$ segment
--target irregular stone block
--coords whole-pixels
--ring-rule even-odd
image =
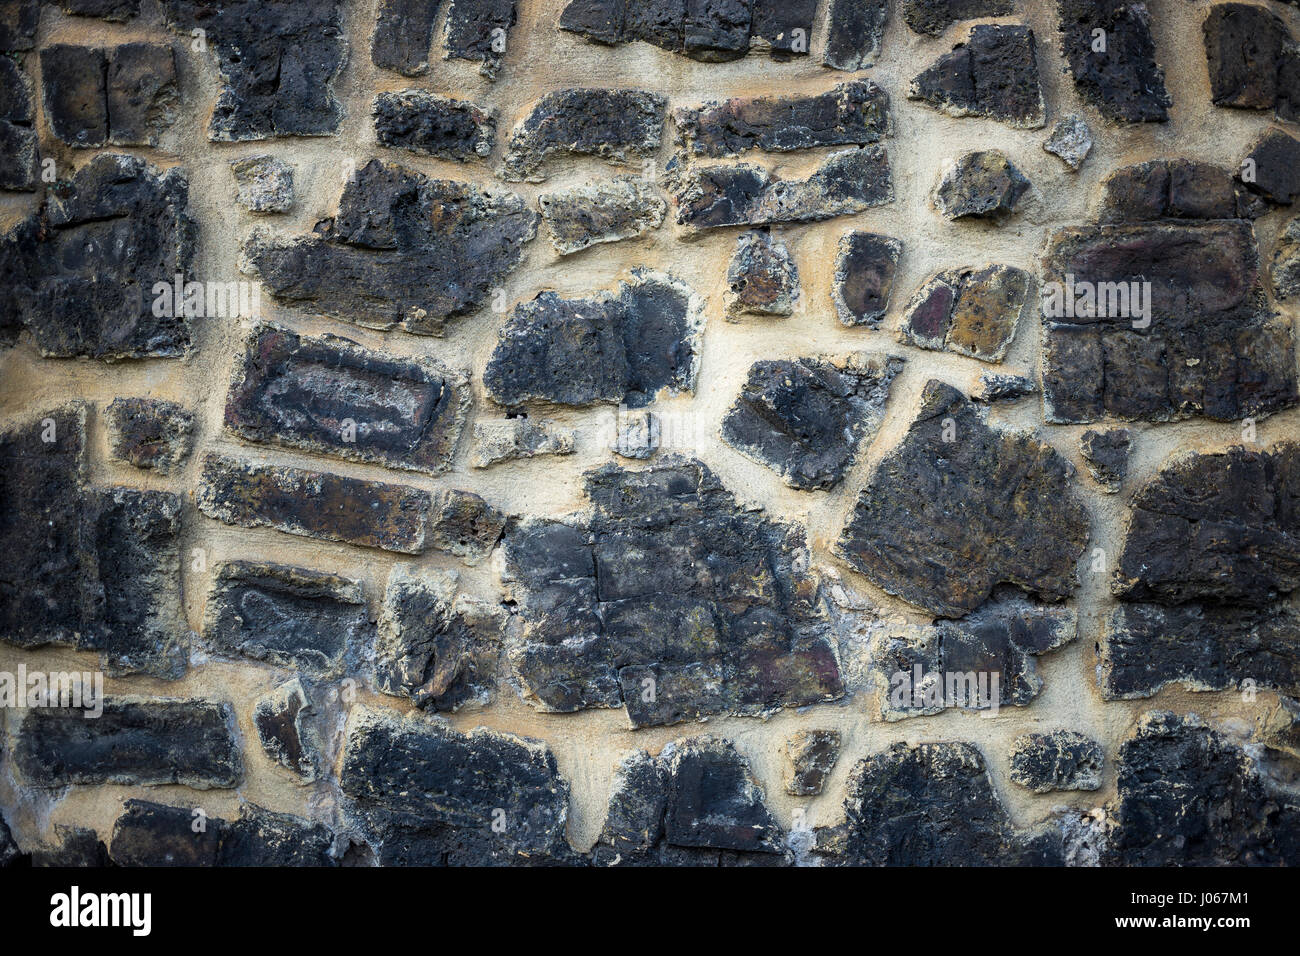
[[[902,18],[914,33],[937,38],[953,23],[963,20],[1012,15],[1015,11],[1013,0],[902,0]]]
[[[123,22],[138,16],[140,7],[140,0],[55,0],[65,13],[76,16],[94,17],[113,22]]]
[[[1296,836],[1300,820],[1300,806],[1291,798],[1266,784],[1258,760],[1211,729],[1194,716],[1183,718],[1161,711],[1145,714],[1135,736],[1121,745],[1118,758],[1118,804],[1114,812],[1117,824],[1101,861],[1106,865],[1153,866],[1296,865],[1300,860],[1300,841]]]
[[[1090,423],[1107,415],[1128,420],[1167,421],[1199,415],[1225,421],[1264,416],[1297,403],[1294,339],[1287,323],[1274,320],[1268,313],[1258,273],[1257,251],[1249,222],[1217,221],[1202,224],[1180,223],[1086,226],[1061,229],[1050,239],[1043,263],[1044,352],[1042,377],[1048,423]]]
[[[678,208],[677,223],[699,230],[738,225],[752,226],[788,222],[812,222],[855,213],[894,200],[893,184],[887,153],[878,145],[833,153],[815,173],[803,180],[785,180],[760,167],[747,164],[710,166],[687,170],[674,198]]]
[[[838,730],[803,730],[798,732],[787,741],[786,752],[788,764],[786,770],[786,792],[796,796],[815,796],[822,792],[826,779],[838,760],[843,737]]]
[[[139,158],[101,153],[74,174],[68,186],[49,196],[41,209],[12,228],[0,241],[0,327],[13,329],[20,321],[32,334],[39,352],[46,357],[86,357],[106,359],[183,356],[191,344],[189,323],[184,315],[154,314],[154,284],[189,274],[195,253],[197,226],[188,209],[187,173],[178,167],[161,174]]]
[[[817,10],[817,0],[751,0],[750,48],[765,49],[773,60],[787,61],[793,56],[804,56],[808,54],[814,20]]]
[[[663,818],[666,801],[666,785],[664,761],[650,756],[645,750],[633,752],[621,760],[617,768],[602,830],[592,851],[593,861],[600,865],[629,865],[636,861],[654,862],[653,852],[661,843],[663,835]]]
[[[544,455],[568,455],[574,452],[575,430],[561,427],[550,421],[529,419],[525,416],[505,419],[475,422],[473,433],[474,443],[471,465],[476,468],[487,468],[500,462],[527,459]]]
[[[477,494],[449,488],[440,493],[436,501],[430,524],[429,543],[431,547],[464,558],[467,563],[473,564],[487,556],[500,538],[505,524],[505,515],[490,506]]]
[[[911,746],[899,742],[887,750],[859,762],[850,775],[844,807],[847,821],[835,828],[818,828],[815,851],[825,855],[832,865],[955,866],[1062,865],[1062,837],[1050,829],[1016,830],[992,787],[981,754],[972,744],[943,742]]]
[[[1269,745],[1293,757],[1300,757],[1300,701],[1279,695],[1277,709],[1270,717],[1266,725],[1266,740]]]
[[[730,157],[755,148],[770,152],[780,152],[826,146],[866,145],[878,142],[890,133],[889,102],[886,92],[868,79],[841,84],[824,93],[811,96],[736,98],[689,108],[679,107],[672,112],[679,139],[691,155],[715,158]]]
[[[739,237],[736,250],[728,266],[727,316],[731,318],[744,314],[787,316],[792,314],[800,294],[798,271],[793,258],[785,244],[772,238],[768,231],[749,231]]]
[[[751,366],[746,384],[723,421],[722,439],[742,453],[778,472],[788,486],[806,491],[828,489],[836,486],[851,466],[864,439],[873,436],[882,419],[892,380],[904,364],[901,358],[855,354],[837,361],[811,358],[760,361]]]
[[[957,621],[941,621],[929,627],[888,630],[878,635],[869,650],[880,688],[881,717],[889,721],[939,713],[952,708],[995,713],[1003,706],[1027,706],[1040,694],[1043,683],[1037,672],[1035,658],[1073,640],[1077,634],[1077,615],[1073,609],[1045,606],[1014,598],[998,598]]]
[[[626,707],[633,726],[663,725],[720,713],[754,714],[838,697],[843,691],[838,665],[826,635],[826,621],[805,570],[806,555],[800,531],[742,510],[707,468],[697,462],[674,459],[645,471],[627,471],[611,466],[587,474],[587,492],[595,508],[589,517],[523,520],[505,536],[505,580],[519,603],[524,626],[510,649],[511,662],[529,700],[547,710],[569,712],[589,707]]]
[[[83,710],[52,708],[31,710],[24,719],[14,743],[14,761],[26,780],[36,787],[55,788],[75,784],[117,783],[138,786],[178,784],[200,790],[235,787],[242,776],[242,761],[234,734],[235,718],[229,704],[202,699],[169,699],[120,696],[103,698],[103,712],[97,719],[87,720]]]
[[[1031,379],[1023,376],[986,372],[981,372],[978,390],[971,395],[974,401],[986,404],[1015,401],[1036,393],[1039,386]]]
[[[924,387],[920,412],[899,445],[885,456],[861,493],[835,551],[883,589],[940,616],[959,617],[981,606],[998,584],[1010,584],[1050,601],[1065,599],[1076,587],[1075,563],[1088,538],[1088,514],[1071,487],[1072,467],[1048,445],[1024,435],[992,429],[981,420],[974,406],[957,390],[933,380]]]
[[[1179,684],[1198,691],[1235,689],[1248,680],[1262,688],[1274,688],[1290,694],[1300,693],[1300,614],[1282,603],[1263,608],[1190,604],[1170,608],[1154,604],[1126,604],[1115,609],[1108,618],[1099,646],[1098,680],[1105,699],[1132,699],[1152,696],[1167,685]]]
[[[1172,100],[1165,88],[1163,72],[1156,61],[1149,11],[1145,3],[1128,0],[1058,0],[1063,54],[1080,93],[1110,121],[1126,123],[1166,121]],[[1104,40],[1097,50],[1099,29]]]
[[[429,53],[433,38],[436,16],[441,0],[381,0],[375,30],[372,37],[371,56],[373,65],[409,76],[421,75],[429,71]]]
[[[703,323],[702,301],[686,286],[671,276],[635,269],[630,281],[620,282],[617,291],[583,299],[565,299],[547,291],[513,309],[482,378],[490,398],[504,406],[536,401],[576,406],[607,402],[643,408],[664,389],[674,392],[693,391],[698,367],[697,339]]]
[[[330,852],[333,842],[333,833],[325,826],[294,815],[275,813],[251,804],[241,804],[239,818],[225,826],[215,865],[243,867],[323,867],[335,865]]]
[[[380,145],[451,160],[467,161],[484,159],[490,154],[496,137],[496,120],[494,116],[468,101],[441,96],[424,90],[411,89],[379,93],[374,100],[372,111],[377,138]]]
[[[615,440],[610,450],[622,457],[634,460],[646,460],[653,456],[662,445],[662,428],[660,420],[654,413],[645,410],[629,413],[624,412],[625,407],[621,405],[616,426]]]
[[[1300,217],[1287,224],[1271,259],[1269,270],[1270,283],[1276,298],[1281,301],[1292,301],[1300,297]]]
[[[0,0],[0,51],[23,51],[32,49],[35,43],[35,37],[39,22],[40,12],[39,0]]]
[[[293,168],[289,163],[271,156],[258,156],[231,161],[230,166],[238,187],[237,201],[253,213],[283,213],[292,208],[294,197]]]
[[[270,527],[287,533],[410,554],[422,553],[426,545],[427,522],[432,505],[430,493],[415,488],[287,467],[261,466],[218,455],[207,455],[195,500],[200,511],[211,518],[242,527]]]
[[[1103,752],[1099,743],[1081,733],[1059,730],[1047,734],[1037,733],[1022,735],[1015,740],[1010,757],[1011,765],[1010,779],[1016,783],[1038,794],[1054,791],[1090,791],[1100,789]]]
[[[1254,451],[1238,446],[1216,453],[1194,453],[1175,458],[1134,495],[1122,552],[1112,579],[1111,592],[1124,600],[1169,603],[1203,602],[1265,608],[1280,595],[1300,588],[1300,511],[1295,507],[1300,480],[1300,444],[1284,442],[1270,451]]]
[[[38,846],[32,853],[32,867],[76,867],[81,868],[104,867],[109,865],[108,850],[95,831],[88,828],[54,824],[55,843]]]
[[[1013,213],[1019,201],[1030,186],[1030,182],[999,150],[968,152],[947,165],[935,190],[934,201],[939,212],[949,220],[968,218],[1001,221]]]
[[[661,226],[667,210],[667,204],[659,195],[653,184],[639,179],[626,178],[581,185],[539,196],[538,205],[550,235],[552,246],[559,255],[568,255],[596,244],[634,238]]]
[[[499,281],[522,261],[524,244],[536,235],[537,217],[517,194],[485,192],[468,183],[431,179],[402,167],[373,159],[345,184],[337,215],[322,232],[296,237],[276,237],[255,233],[245,247],[246,266],[260,276],[269,292],[281,302],[301,305],[365,327],[441,335],[448,319],[478,309]]]
[[[1122,168],[1108,175],[1102,184],[1103,193],[1098,215],[1101,222],[1142,221],[1164,219],[1240,219],[1247,211],[1245,197],[1240,197],[1231,172],[1218,166],[1184,159],[1152,161]]]
[[[827,15],[827,39],[823,54],[823,65],[837,70],[855,71],[871,67],[879,56],[884,29],[888,15],[888,4],[882,0],[831,0]]]
[[[1293,122],[1300,118],[1300,57],[1294,38],[1282,20],[1265,7],[1238,3],[1224,3],[1212,6],[1203,24],[1203,30],[1212,102],[1218,106],[1249,109],[1272,109],[1279,118]]]
[[[450,466],[471,401],[466,376],[430,359],[397,359],[362,348],[345,339],[329,336],[307,340],[285,328],[262,323],[252,331],[226,401],[225,425],[249,441],[297,447],[327,455],[437,474]]]
[[[912,80],[908,93],[909,99],[922,101],[936,110],[955,117],[974,116],[988,117],[1022,129],[1040,129],[1045,123],[1045,107],[1038,73],[1033,30],[1017,25],[975,25],[971,30],[967,42],[959,44]]]
[[[972,267],[944,271],[927,280],[912,298],[899,333],[899,341],[925,349],[950,351],[986,362],[997,363],[1003,360],[1012,342],[1021,316],[1031,302],[1034,281],[1027,272],[1012,266],[991,265],[976,269]]]
[[[162,0],[168,27],[185,36],[200,28],[220,70],[222,87],[209,124],[208,136],[212,141],[248,141],[280,136],[320,136],[338,132],[343,110],[334,95],[333,83],[342,68],[348,46],[344,30],[345,4],[335,0],[301,3],[294,0]]]
[[[116,145],[141,145],[156,146],[162,133],[174,123],[179,100],[174,54],[170,44],[130,43],[113,48],[109,53],[106,86],[108,141]]]
[[[902,252],[902,241],[891,237],[854,230],[840,237],[832,290],[838,317],[843,325],[877,328],[888,307],[898,262]]]
[[[104,50],[63,44],[52,44],[43,48],[40,53],[41,79],[46,117],[52,132],[62,141],[76,147],[91,148],[104,145],[108,138],[108,124],[106,78],[108,66]]]
[[[398,565],[389,576],[379,621],[375,655],[376,687],[383,693],[410,698],[419,707],[437,711],[454,711],[467,704],[487,704],[496,684],[496,664],[501,645],[504,616],[497,608],[456,593],[456,576],[451,573],[417,573],[414,569]]]
[[[626,165],[630,157],[651,157],[658,151],[668,101],[662,95],[632,89],[564,89],[546,94],[514,130],[508,143],[498,175],[509,181],[543,182],[551,157],[558,155],[597,156],[619,165]]]
[[[1269,203],[1275,205],[1292,205],[1300,195],[1300,141],[1279,129],[1272,128],[1262,134],[1239,168],[1238,177],[1242,179],[1247,189],[1261,196]],[[1246,180],[1247,168],[1252,175]]]
[[[507,45],[509,31],[517,21],[516,0],[451,0],[447,12],[446,57],[480,62],[479,72],[490,80],[495,80]]]
[[[112,401],[106,411],[111,457],[137,467],[167,473],[180,466],[189,456],[193,443],[194,415],[178,404],[164,400],[145,398],[117,398]]]
[[[252,721],[263,750],[271,760],[290,770],[305,782],[312,782],[320,777],[323,764],[324,738],[312,718],[316,713],[300,679],[295,677],[257,700],[252,713]]]
[[[1113,494],[1119,492],[1128,470],[1128,458],[1131,445],[1131,435],[1128,429],[1114,429],[1104,432],[1088,430],[1080,437],[1081,453],[1092,477],[1106,493]]]
[[[32,95],[29,82],[14,58],[0,57],[0,190],[19,191],[31,191],[36,189],[38,155]]]
[[[196,815],[192,808],[169,806],[139,799],[127,799],[124,804],[124,812],[114,823],[109,852],[113,863],[119,866],[215,866],[219,849],[227,824],[221,818]],[[196,830],[195,825],[200,819],[203,825]]]
[[[354,707],[344,743],[339,787],[372,817],[448,826],[472,833],[508,857],[560,855],[568,849],[564,833],[569,786],[558,774],[554,757],[544,743],[481,729],[465,735],[421,716],[403,717]]]
[[[325,677],[338,678],[354,667],[373,635],[359,582],[330,574],[282,565],[234,561],[218,567],[204,616],[203,637],[219,654],[240,656],[287,668],[293,668]]]
[[[1093,145],[1091,129],[1079,114],[1067,114],[1054,125],[1048,137],[1042,144],[1045,151],[1058,157],[1071,171],[1076,171],[1080,168]]]

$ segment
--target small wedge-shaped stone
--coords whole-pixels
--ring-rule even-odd
[[[1036,793],[1056,791],[1098,790],[1101,786],[1101,772],[1104,758],[1101,746],[1094,740],[1081,733],[1059,730],[1048,734],[1038,733],[1022,735],[1013,742],[1010,780]]]
[[[884,457],[862,492],[835,550],[883,589],[940,616],[959,617],[981,606],[998,584],[1010,584],[1054,602],[1065,598],[1078,586],[1074,565],[1088,538],[1089,516],[1071,487],[1072,467],[1047,444],[1021,434],[993,429],[982,421],[974,406],[958,391],[933,379],[924,387],[920,412],[899,445]]]
[[[85,710],[55,708],[30,710],[20,727],[14,743],[14,761],[26,780],[35,786],[51,788],[77,784],[117,783],[140,786],[178,784],[196,789],[236,787],[243,773],[240,752],[234,734],[235,718],[229,704],[203,699],[170,699],[121,696],[103,698],[101,716],[87,720]]]
[[[663,95],[632,89],[565,89],[546,94],[512,133],[498,174],[505,180],[539,182],[546,178],[546,169],[552,157],[558,155],[595,156],[623,166],[631,159],[651,157],[659,148],[667,101]]]
[[[1079,92],[1109,120],[1126,123],[1167,121],[1171,99],[1165,88],[1163,72],[1156,62],[1148,6],[1137,0],[1058,0],[1063,53]]]
[[[204,616],[203,637],[219,654],[245,657],[274,665],[305,671],[324,678],[339,678],[356,663],[373,636],[359,582],[334,575],[282,565],[235,561],[218,567]]]
[[[869,79],[839,85],[824,93],[812,96],[737,98],[690,108],[679,107],[672,113],[679,137],[692,155],[714,158],[735,156],[749,149],[780,152],[825,146],[867,145],[878,142],[890,133],[888,94]]]
[[[838,760],[842,743],[841,732],[833,730],[801,730],[787,741],[786,748],[787,763],[786,774],[786,792],[796,796],[816,796],[822,792],[827,777]]]
[[[247,342],[242,363],[237,366],[225,410],[225,426],[250,441],[291,446],[341,458],[372,462],[436,474],[449,468],[471,402],[466,374],[450,371],[431,359],[400,359],[367,350],[347,340],[328,335],[319,339],[306,339],[282,327],[264,324],[255,328]]]
[[[1071,171],[1078,171],[1093,146],[1092,132],[1084,119],[1077,114],[1068,114],[1054,125],[1049,136],[1043,143],[1044,150],[1058,157]]]
[[[347,181],[336,216],[322,232],[292,238],[256,232],[245,246],[245,268],[260,276],[266,289],[280,301],[309,308],[365,327],[442,335],[448,319],[476,310],[487,298],[496,284],[522,261],[524,244],[534,238],[538,217],[519,195],[484,191],[469,183],[431,179],[404,167],[372,160]]]
[[[1128,470],[1128,461],[1131,444],[1131,434],[1128,429],[1115,429],[1104,432],[1088,430],[1080,438],[1081,452],[1090,474],[1106,493],[1113,494],[1120,490]]]
[[[549,233],[552,246],[559,255],[568,255],[596,244],[634,238],[659,227],[666,216],[667,203],[659,194],[653,183],[640,179],[624,178],[581,185],[539,196],[538,205]]]
[[[677,392],[693,390],[698,366],[697,338],[703,323],[702,303],[688,287],[671,276],[636,269],[630,281],[620,282],[618,291],[584,299],[565,299],[549,291],[514,308],[482,377],[490,398],[504,406],[533,401],[578,406],[607,402],[643,407],[665,388]]]
[[[464,161],[484,159],[490,154],[496,137],[496,121],[493,115],[468,101],[441,96],[424,90],[411,89],[379,93],[374,100],[372,111],[377,139],[380,145],[445,159]]]
[[[894,193],[889,160],[882,146],[871,146],[834,153],[806,180],[784,180],[764,168],[748,164],[707,166],[687,171],[674,199],[678,208],[677,223],[698,230],[740,225],[759,225],[789,222],[812,222],[850,214],[893,201]]]
[[[837,485],[851,466],[863,441],[873,435],[880,423],[893,378],[903,367],[903,359],[855,354],[839,361],[810,358],[759,361],[751,367],[747,383],[722,423],[722,437],[733,448],[780,473],[788,486],[802,490],[825,490]]]
[[[1264,131],[1242,163],[1237,174],[1251,192],[1258,194],[1268,203],[1277,206],[1291,206],[1300,196],[1300,141],[1279,129],[1274,128]],[[1296,69],[1300,73],[1300,59]],[[1248,180],[1246,174],[1248,169],[1250,174]]]
[[[287,533],[416,555],[425,549],[432,499],[428,492],[415,488],[295,468],[254,464],[210,453],[206,458],[195,500],[201,513],[229,524],[245,527],[270,527]]]
[[[971,116],[989,117],[1020,129],[1037,129],[1045,124],[1045,107],[1038,71],[1033,30],[1017,25],[978,25],[972,27],[968,40],[957,46],[912,80],[907,98],[923,101],[937,110],[956,117]]]
[[[894,279],[903,245],[900,240],[887,236],[855,231],[845,234],[839,240],[833,288],[833,297],[839,319],[843,325],[877,328],[889,305]]]
[[[934,200],[938,211],[949,220],[976,219],[1000,222],[1011,215],[1030,186],[1029,180],[998,149],[965,153],[946,166],[935,191]]]
[[[736,251],[729,264],[727,273],[728,291],[726,297],[728,318],[734,318],[743,314],[787,316],[793,313],[800,294],[799,273],[787,246],[764,230],[746,232],[738,239]]]
[[[899,332],[899,341],[924,349],[949,351],[991,363],[1001,362],[1009,349],[1020,319],[1032,301],[1033,279],[1026,271],[1011,266],[991,265],[979,269],[971,268],[946,270],[927,280],[913,297]]]
[[[262,748],[269,758],[292,772],[304,782],[312,782],[320,776],[323,763],[324,735],[314,719],[317,715],[301,680],[295,677],[258,699],[252,713],[252,721]]]

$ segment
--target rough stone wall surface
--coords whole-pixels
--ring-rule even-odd
[[[1300,412],[1295,341],[1300,284],[1300,11],[1285,2],[1062,0],[677,3],[655,0],[157,0],[99,5],[0,1],[0,862],[94,865],[1119,865],[1300,864]],[[56,707],[74,674],[103,696]]]

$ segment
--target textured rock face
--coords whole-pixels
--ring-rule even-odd
[[[933,743],[910,747],[901,743],[860,762],[851,773],[844,808],[848,821],[836,828],[817,831],[817,849],[836,865],[942,866],[1061,865],[1062,859],[1061,837],[1048,831],[1036,833],[1015,830],[991,786],[982,756],[972,745],[963,743]]]
[[[1044,257],[1044,332],[1043,379],[1047,421],[1085,423],[1108,416],[1131,420],[1164,421],[1198,415],[1221,421],[1264,416],[1297,403],[1293,337],[1285,322],[1272,319],[1263,297],[1252,230],[1245,221],[1226,220],[1197,224],[1172,223],[1070,227],[1055,234]]]
[[[487,468],[497,463],[527,459],[539,456],[572,454],[574,450],[574,433],[545,420],[533,420],[526,417],[477,422],[474,427],[474,448],[471,463],[475,468]]]
[[[698,367],[696,340],[703,322],[700,303],[693,292],[674,277],[638,270],[629,281],[620,283],[617,292],[584,299],[565,299],[548,291],[514,308],[482,377],[491,399],[503,405],[538,402],[577,406],[608,402],[640,407],[652,402],[662,389],[677,392],[693,390]]]
[[[372,36],[371,57],[375,66],[412,76],[424,74],[430,69],[428,56],[433,39],[437,12],[443,0],[380,0],[375,30]]]
[[[1076,790],[1096,790],[1101,787],[1102,749],[1097,742],[1080,733],[1069,731],[1055,731],[1048,734],[1035,733],[1022,736],[1015,741],[1011,755],[1011,780],[1036,793]]]
[[[519,597],[524,626],[521,640],[511,650],[512,663],[530,698],[550,711],[626,705],[633,726],[668,724],[716,713],[755,713],[837,697],[843,689],[812,581],[801,568],[803,546],[798,531],[741,510],[708,469],[690,461],[670,462],[636,473],[611,466],[589,474],[586,487],[593,504],[592,515],[569,520],[526,519],[510,530],[505,541],[506,571]]]
[[[313,720],[315,710],[300,679],[294,678],[259,699],[254,708],[252,717],[258,740],[268,757],[291,771],[305,782],[312,782],[320,776],[323,763],[322,753],[324,742],[320,727]]]
[[[55,841],[36,849],[30,857],[33,867],[103,867],[109,865],[107,848],[93,829],[58,824],[54,826]]]
[[[830,0],[827,15],[828,35],[823,55],[823,65],[837,70],[856,71],[872,66],[879,55],[885,26],[888,16],[888,3],[879,0]]]
[[[793,313],[800,294],[799,273],[787,246],[764,231],[752,231],[742,234],[728,268],[728,292],[727,309],[729,318],[744,314],[787,316]]]
[[[869,145],[886,137],[890,131],[888,94],[869,79],[841,84],[821,95],[808,97],[761,97],[748,99],[736,98],[692,108],[678,108],[672,113],[679,137],[691,155],[714,158],[734,156],[751,149],[780,152],[826,146]]]
[[[321,136],[337,131],[343,112],[333,93],[333,82],[343,66],[347,45],[343,31],[346,5],[333,0],[305,4],[291,0],[162,0],[168,24],[182,35],[201,28],[220,72],[223,85],[207,130],[213,141],[247,141],[282,136]],[[268,75],[267,66],[274,64],[275,70]]]
[[[748,380],[722,424],[722,437],[729,445],[780,473],[788,485],[805,491],[831,488],[839,482],[854,460],[861,441],[873,435],[880,422],[893,378],[904,365],[900,358],[856,355],[835,362],[810,358],[760,361],[750,368]]]
[[[1059,157],[1070,170],[1078,170],[1093,146],[1092,132],[1082,117],[1076,114],[1069,114],[1055,124],[1048,138],[1043,142],[1043,148],[1048,152]]]
[[[120,398],[113,401],[106,410],[112,456],[138,468],[169,472],[188,458],[193,443],[194,415],[177,403],[145,398]]]
[[[1263,133],[1243,162],[1242,169],[1239,175],[1244,181],[1247,168],[1252,174],[1246,185],[1251,191],[1263,197],[1266,202],[1276,205],[1291,205],[1300,195],[1300,141],[1278,129],[1271,129]],[[1300,71],[1300,59],[1296,68]]]
[[[946,168],[936,188],[934,199],[939,212],[947,219],[954,220],[969,218],[1000,221],[1012,213],[1031,184],[1024,176],[1000,151],[978,151],[964,154]]]
[[[13,191],[30,191],[36,189],[38,155],[36,131],[33,127],[35,116],[30,82],[15,61],[6,57],[0,60],[0,190]],[[0,27],[1,40],[4,27]]]
[[[1295,865],[1300,856],[1300,844],[1296,837],[1300,808],[1293,798],[1282,798],[1266,789],[1256,760],[1192,717],[1182,719],[1168,712],[1154,712],[1145,716],[1136,733],[1119,750],[1117,824],[1105,862],[1149,866]]]
[[[1239,3],[1213,5],[1204,21],[1203,30],[1212,102],[1218,106],[1248,109],[1272,109],[1280,119],[1294,121],[1300,118],[1300,55],[1296,50],[1295,39],[1282,20],[1266,8]]]
[[[181,356],[189,350],[191,339],[188,318],[172,309],[154,310],[156,282],[172,282],[175,275],[189,276],[198,230],[188,211],[188,181],[184,170],[176,166],[162,175],[138,158],[102,153],[75,173],[66,189],[50,196],[40,211],[16,225],[0,239],[0,276],[5,280],[0,295],[0,327],[13,331],[21,324],[28,329],[41,354],[52,357],[86,357],[108,359]]]
[[[552,157],[556,155],[596,156],[620,165],[638,157],[649,157],[658,150],[667,106],[666,97],[638,90],[567,89],[550,93],[535,105],[530,114],[513,130],[498,174],[507,181],[544,181]]]
[[[926,281],[913,297],[899,333],[900,341],[920,348],[949,351],[988,362],[1001,362],[1010,346],[1021,316],[1030,300],[1034,281],[1029,274],[1012,266],[992,265],[977,269],[947,270]]]
[[[919,100],[940,111],[956,117],[970,116],[989,117],[1017,128],[1036,129],[1044,125],[1044,104],[1039,78],[1033,31],[1023,26],[979,25],[972,28],[967,42],[959,44],[912,80],[908,93],[908,99]]]
[[[1010,584],[1053,602],[1067,597],[1076,587],[1074,564],[1087,539],[1087,515],[1071,489],[1069,464],[1046,444],[1014,433],[995,430],[984,424],[971,403],[954,389],[933,380],[925,385],[920,412],[899,445],[885,457],[860,494],[835,551],[883,589],[940,616],[959,617],[979,607],[999,584]]]
[[[844,325],[877,328],[888,307],[898,263],[903,247],[902,241],[886,236],[856,231],[844,234],[839,241],[832,292],[837,314]]]
[[[786,778],[786,790],[793,796],[815,796],[822,792],[827,776],[838,760],[842,739],[840,732],[828,730],[799,731],[789,740],[786,750],[789,763]]]
[[[383,329],[398,327],[410,333],[441,335],[448,319],[473,311],[485,301],[494,285],[521,262],[524,244],[534,238],[538,218],[517,195],[486,192],[468,183],[431,179],[397,165],[373,159],[346,182],[336,216],[322,232],[292,238],[255,232],[244,248],[247,265],[277,300],[322,312],[365,327]]]
[[[38,709],[27,713],[14,743],[14,761],[25,778],[38,787],[60,787],[72,784],[179,784],[197,789],[236,787],[242,773],[242,760],[233,732],[234,720],[230,705],[202,699],[176,700],[127,697],[105,697],[101,716],[88,720],[81,709]]]
[[[433,360],[399,360],[361,348],[344,339],[329,336],[307,340],[284,328],[261,324],[250,336],[225,405],[225,426],[249,441],[297,447],[328,455],[432,473],[443,472],[451,463],[470,403],[467,378],[463,372],[452,372]]]
[[[553,247],[559,255],[567,255],[598,244],[633,238],[660,227],[666,214],[667,206],[652,183],[637,179],[626,178],[573,187],[539,196],[538,204]]]
[[[241,805],[239,818],[233,822],[203,815],[201,828],[196,829],[196,818],[190,809],[134,799],[125,802],[124,812],[115,823],[109,852],[113,863],[119,866],[245,866],[303,867],[336,865],[332,856],[333,835],[326,827],[293,815],[272,812],[252,804]]]
[[[1150,12],[1144,3],[1127,0],[1058,0],[1062,38],[1061,48],[1078,89],[1110,121],[1127,123],[1167,121],[1171,98],[1165,89],[1163,72],[1156,62]]]
[[[376,136],[381,145],[445,159],[465,161],[484,159],[491,152],[496,136],[496,121],[493,116],[472,103],[438,95],[422,90],[410,90],[380,93],[375,99],[373,109]]]
[[[934,37],[940,36],[950,24],[963,20],[1011,15],[1014,11],[1014,4],[1009,0],[902,0],[902,17],[910,29],[918,34]]]
[[[294,199],[293,168],[288,163],[270,156],[262,156],[232,161],[230,166],[237,185],[237,201],[254,213],[285,213],[292,207]]]
[[[1249,202],[1239,192],[1230,171],[1210,164],[1183,159],[1152,161],[1118,169],[1102,182],[1103,193],[1098,218],[1103,222],[1133,222],[1164,219],[1208,220],[1242,218],[1248,211]]]
[[[1090,474],[1106,493],[1113,494],[1119,491],[1127,474],[1131,437],[1128,429],[1114,429],[1103,432],[1087,430],[1081,438],[1081,451]]]

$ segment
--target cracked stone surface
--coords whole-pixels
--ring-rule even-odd
[[[640,179],[624,178],[576,186],[538,196],[538,205],[553,247],[558,255],[568,255],[598,244],[635,238],[659,227],[666,216],[667,204],[653,184]]]
[[[1079,92],[1109,120],[1120,123],[1165,122],[1172,99],[1165,88],[1163,71],[1156,61],[1150,11],[1145,3],[1128,0],[1058,0],[1062,38],[1061,49]],[[1104,47],[1098,50],[1098,30],[1103,31]]]
[[[871,67],[880,55],[884,31],[888,15],[888,4],[882,0],[830,0],[827,10],[827,39],[823,54],[823,65],[840,71],[856,71]]]
[[[763,360],[751,366],[746,384],[722,422],[722,439],[742,453],[778,472],[788,486],[806,491],[830,489],[839,483],[852,465],[863,442],[873,436],[880,423],[892,381],[905,363],[897,357],[856,353],[844,359]]]
[[[1045,122],[1045,106],[1039,78],[1033,30],[1017,25],[978,25],[972,27],[967,41],[959,44],[912,80],[907,94],[909,99],[922,101],[936,110],[957,117],[972,116],[992,118],[1019,129],[1039,129]]]
[[[1034,282],[1028,273],[1012,266],[991,265],[981,268],[972,267],[944,271],[927,280],[912,298],[899,331],[899,341],[924,349],[949,351],[991,363],[1001,362],[1009,349],[1021,317],[1032,297]]]
[[[35,191],[37,183],[39,154],[31,83],[14,58],[0,57],[0,191]]]
[[[1092,132],[1084,119],[1077,114],[1068,114],[1054,125],[1047,139],[1042,142],[1044,150],[1056,156],[1071,170],[1078,170],[1082,165],[1093,145]]]
[[[1238,177],[1245,180],[1245,170],[1248,164],[1252,174],[1250,179],[1244,183],[1247,189],[1263,197],[1266,202],[1275,205],[1291,206],[1300,195],[1300,141],[1279,129],[1273,128],[1263,133],[1255,143],[1238,173]],[[1300,71],[1300,60],[1296,68]]]
[[[937,615],[957,618],[981,606],[998,584],[1010,584],[1052,602],[1068,597],[1077,585],[1074,565],[1088,538],[1088,516],[1071,486],[1072,466],[1048,445],[1023,435],[988,427],[965,395],[933,379],[924,388],[920,410],[901,442],[883,458],[859,494],[851,516],[834,550],[881,588]]]
[[[1049,733],[1036,733],[1023,735],[1015,740],[1011,754],[1011,780],[1035,793],[1046,793],[1054,791],[1097,790],[1101,788],[1101,771],[1104,759],[1102,748],[1096,741],[1079,732],[1060,730]]]
[[[258,740],[267,756],[296,775],[306,784],[318,779],[322,773],[325,741],[321,729],[313,718],[316,712],[301,679],[295,677],[258,699],[251,716]]]

